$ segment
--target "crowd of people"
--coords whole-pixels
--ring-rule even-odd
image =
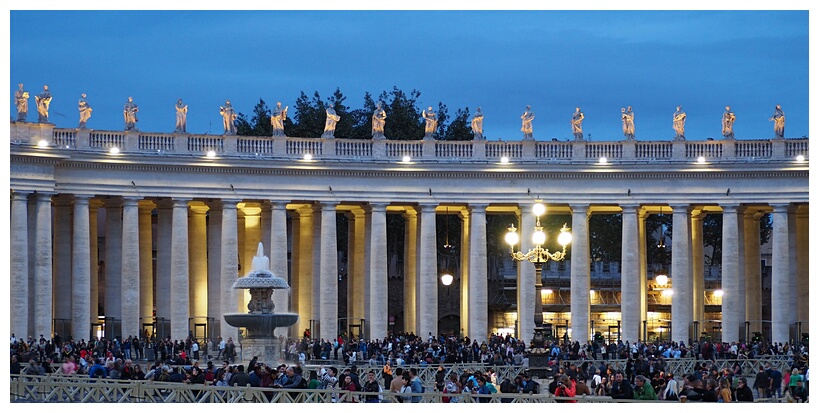
[[[282,340],[282,359],[292,365],[269,366],[254,359],[247,365],[232,365],[237,355],[237,347],[232,338],[200,341],[191,337],[184,340],[133,338],[122,340],[64,340],[56,334],[53,338],[11,338],[11,374],[45,375],[53,373],[124,380],[147,380],[227,386],[351,390],[383,394],[354,400],[348,393],[340,392],[336,401],[380,402],[387,389],[397,402],[417,402],[425,390],[443,393],[442,401],[457,402],[464,393],[480,396],[497,393],[546,393],[568,397],[584,395],[609,396],[616,399],[723,401],[751,401],[757,398],[788,398],[798,402],[807,400],[809,377],[806,346],[764,342],[728,343],[693,342],[690,346],[674,342],[636,343],[621,342],[606,344],[594,341],[583,344],[567,341],[549,341],[544,348],[550,356],[551,383],[542,392],[537,382],[524,374],[498,381],[492,366],[516,365],[528,368],[527,344],[510,335],[493,335],[480,343],[467,337],[429,335],[425,338],[410,333],[391,335],[381,340],[348,340],[342,334],[332,341],[311,339],[307,330],[303,339]],[[748,384],[749,372],[743,372],[738,362],[731,368],[717,369],[714,360],[752,358],[771,355],[787,356],[790,361],[787,369],[780,371],[768,364],[757,372],[752,384]],[[666,371],[667,360],[685,357],[697,359],[694,370],[682,377],[675,377]],[[424,389],[415,366],[438,366],[432,388]],[[482,364],[487,368],[456,375],[442,366],[459,363]],[[364,364],[382,369],[382,382],[376,382],[371,368],[365,379],[358,377],[358,366]],[[626,360],[624,371],[618,371],[607,361]],[[307,363],[320,366],[305,372]],[[139,361],[147,361],[150,354],[152,362],[142,367]]]

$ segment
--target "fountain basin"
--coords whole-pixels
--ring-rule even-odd
[[[275,337],[274,330],[277,327],[288,327],[296,323],[299,317],[298,314],[292,313],[254,314],[230,313],[232,314],[224,314],[225,321],[231,326],[246,329],[248,338]]]

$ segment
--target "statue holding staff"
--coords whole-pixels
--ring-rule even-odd
[[[271,118],[271,124],[273,131],[272,136],[282,137],[286,136],[284,132],[284,122],[287,117],[288,106],[281,108],[281,102],[277,102],[277,104],[272,113]]]
[[[184,104],[181,98],[179,98],[175,106],[176,114],[176,122],[175,133],[186,133],[186,117],[188,109],[188,105]]]
[[[437,116],[430,105],[428,109],[423,111],[422,115],[425,121],[425,134],[423,139],[428,140],[433,138],[432,136],[435,132],[437,128]]]
[[[125,130],[128,131],[136,130],[136,124],[138,121],[137,114],[138,110],[138,106],[133,102],[133,97],[128,97],[128,100],[124,106],[123,114],[124,116]]]
[[[525,110],[521,117],[522,121],[522,126],[521,130],[524,134],[524,140],[534,140],[533,133],[532,122],[535,116],[531,110],[531,106],[527,105]]]
[[[337,122],[340,120],[340,116],[338,116],[332,106],[328,106],[326,110],[326,119],[324,131],[321,137],[324,138],[334,138],[334,130],[335,132]]]
[[[220,114],[222,115],[223,119],[224,135],[236,135],[236,127],[234,123],[237,116],[229,100],[226,100],[224,107],[220,106]]]
[[[775,112],[769,120],[774,122],[774,130],[776,139],[784,139],[785,115],[781,108],[781,106],[777,104],[775,108]]]
[[[18,84],[18,89],[15,93],[15,104],[17,111],[17,122],[25,122],[27,117],[28,109],[28,105],[29,93],[23,89],[23,83]]]
[[[676,111],[673,115],[673,128],[676,133],[674,140],[677,141],[681,140],[685,140],[684,134],[686,115],[686,113],[681,110],[681,106],[678,106]]]
[[[730,106],[726,106],[725,109],[722,120],[722,133],[726,140],[735,140],[733,129],[733,125],[735,121],[736,117],[734,113],[731,110]]]
[[[471,121],[471,126],[473,134],[473,140],[484,140],[483,131],[483,115],[481,111],[481,107],[478,107]]]
[[[89,118],[91,117],[92,109],[88,104],[85,93],[82,93],[80,98],[78,102],[78,106],[79,114],[80,115],[78,128],[82,129],[86,129],[86,124]]]
[[[572,131],[576,141],[583,141],[583,136],[582,123],[584,118],[584,114],[580,109],[580,107],[576,107],[576,110],[572,117],[571,123]]]
[[[47,85],[44,85],[43,90],[39,95],[35,96],[36,103],[38,112],[38,123],[49,123],[48,120],[49,113],[48,113],[50,104],[52,97]]]
[[[386,118],[386,114],[382,106],[382,102],[379,101],[374,112],[372,116],[372,139],[386,139],[384,132],[385,122]]]

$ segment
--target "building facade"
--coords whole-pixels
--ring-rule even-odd
[[[423,336],[439,333],[441,289],[436,240],[436,214],[456,214],[461,223],[457,300],[459,329],[470,338],[481,338],[498,329],[496,320],[490,320],[487,269],[487,217],[496,214],[515,215],[524,250],[530,248],[535,219],[530,209],[537,198],[547,204],[549,214],[568,214],[573,239],[568,260],[566,291],[535,291],[535,268],[526,262],[516,265],[514,329],[519,337],[532,338],[535,299],[545,301],[546,319],[558,313],[571,340],[586,341],[602,320],[617,321],[618,337],[633,342],[647,337],[650,305],[660,290],[674,291],[659,303],[668,338],[687,342],[698,337],[707,311],[719,314],[723,341],[739,341],[768,323],[772,341],[786,342],[808,329],[808,139],[693,141],[544,142],[349,140],[149,133],[55,128],[51,124],[10,123],[11,247],[11,331],[19,336],[51,336],[55,331],[81,339],[98,334],[121,336],[152,334],[180,339],[189,335],[237,337],[239,332],[224,322],[222,314],[245,311],[247,297],[229,286],[247,271],[258,242],[263,242],[274,273],[290,280],[291,290],[274,294],[275,310],[298,312],[300,321],[288,333],[299,337],[309,328],[313,337],[332,339],[338,334],[342,320],[370,339],[385,337],[396,317],[388,311],[392,288],[401,287],[403,328]],[[610,286],[616,298],[602,307],[591,286],[592,263],[589,258],[589,216],[604,213],[622,213],[622,257],[619,263],[619,282]],[[668,286],[657,286],[646,264],[645,219],[648,214],[673,214],[673,244]],[[723,214],[721,299],[710,301],[702,259],[702,217],[706,214]],[[762,319],[759,226],[760,215],[772,213],[770,319]],[[399,214],[404,220],[402,282],[388,280],[387,214]],[[347,248],[343,271],[339,267],[337,214],[346,215]],[[550,294],[562,294],[565,308],[549,307]],[[340,274],[344,274],[346,296],[339,296]],[[339,314],[339,300],[346,300],[346,314]]]

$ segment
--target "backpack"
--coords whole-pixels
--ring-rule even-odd
[[[302,377],[300,382],[296,387],[296,388],[303,389],[307,389],[308,387],[308,381],[303,377]]]

